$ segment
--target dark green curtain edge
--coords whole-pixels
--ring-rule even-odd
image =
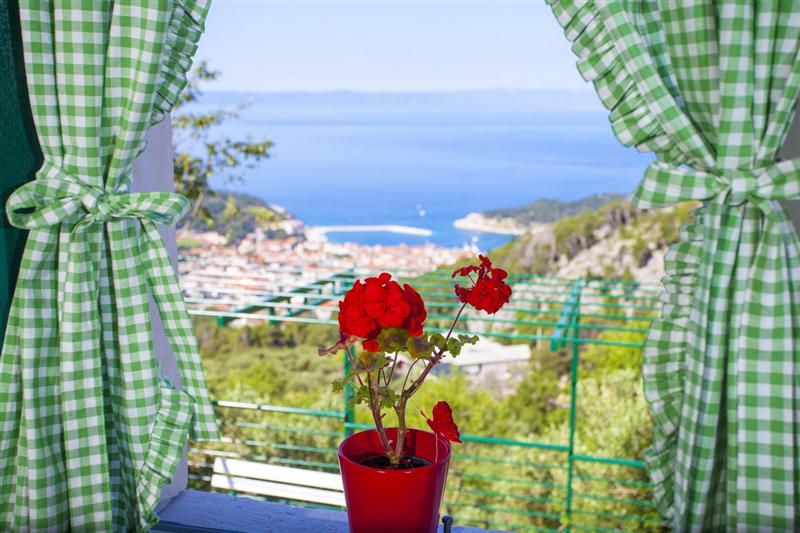
[[[0,0],[0,346],[4,336],[8,312],[13,294],[25,241],[26,233],[10,226],[5,213],[5,203],[9,195],[20,185],[32,179],[42,160],[28,99],[24,66],[23,47],[19,21],[18,0]]]

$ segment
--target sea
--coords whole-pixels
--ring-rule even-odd
[[[218,109],[240,110],[240,118],[225,121],[210,136],[272,140],[269,160],[244,171],[241,180],[212,179],[213,188],[248,193],[282,207],[311,226],[402,225],[430,230],[429,236],[379,231],[341,231],[326,234],[330,241],[377,245],[433,243],[452,247],[473,246],[485,251],[507,242],[512,236],[456,229],[452,222],[472,212],[516,207],[544,198],[574,200],[597,192],[631,193],[652,157],[624,147],[613,136],[606,112],[592,92],[496,90],[441,93],[363,93],[353,92],[281,93],[206,92],[190,111]]]

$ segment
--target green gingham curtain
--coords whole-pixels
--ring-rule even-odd
[[[667,255],[662,317],[654,322],[644,350],[643,384],[655,421],[654,442],[646,457],[659,510],[676,531],[800,531],[800,368],[800,244],[778,201],[800,196],[800,160],[775,162],[791,122],[800,87],[800,2],[781,0],[548,0],[579,58],[578,67],[609,110],[612,129],[623,144],[656,154],[632,200],[645,209],[694,199],[704,202]]]
[[[143,531],[157,521],[154,511],[163,484],[172,478],[188,438],[216,439],[217,429],[193,333],[173,267],[155,223],[173,224],[187,208],[187,200],[172,193],[131,193],[131,164],[144,148],[144,133],[170,111],[183,88],[209,6],[207,0],[42,0],[19,3],[25,62],[31,105],[44,160],[36,180],[17,189],[7,203],[10,223],[30,230],[13,300],[0,365],[0,531]],[[148,292],[156,303],[181,372],[181,390],[162,376],[154,355]]]

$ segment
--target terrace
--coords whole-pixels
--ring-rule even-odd
[[[579,436],[581,425],[614,424],[614,420],[589,420],[580,415],[589,399],[580,397],[581,352],[591,345],[641,349],[641,343],[607,339],[615,333],[643,334],[659,306],[656,287],[626,281],[602,279],[571,279],[511,274],[514,294],[508,306],[496,316],[466,317],[460,323],[457,332],[498,339],[507,344],[528,343],[566,352],[569,359],[568,431],[562,439],[544,442],[479,435],[463,435],[464,444],[455,449],[443,512],[455,517],[455,525],[512,531],[630,531],[659,530],[662,525],[651,499],[643,464],[638,457],[602,457],[583,452]],[[220,474],[220,458],[338,474],[336,451],[339,440],[355,431],[369,427],[367,413],[349,404],[353,388],[345,387],[338,409],[319,409],[232,401],[228,398],[216,398],[215,405],[224,436],[220,443],[192,443],[189,450],[189,487],[201,491],[220,490],[229,494],[308,508],[336,511],[343,507],[300,498],[263,496],[258,483],[225,491],[220,476],[238,477],[241,473]],[[367,271],[262,267],[247,275],[228,273],[225,265],[212,263],[199,274],[182,267],[185,295],[193,316],[214,318],[221,328],[244,322],[266,322],[275,325],[292,322],[328,327],[337,325],[335,303],[356,279],[375,273]],[[449,272],[439,270],[418,275],[410,272],[405,279],[417,287],[430,309],[429,320],[445,319],[455,305],[449,296],[453,287]],[[348,372],[348,359],[342,357],[343,372]]]

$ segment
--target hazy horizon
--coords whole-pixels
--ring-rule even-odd
[[[450,105],[462,105],[467,103],[495,107],[514,107],[530,111],[569,112],[608,113],[592,89],[579,90],[569,89],[516,89],[498,88],[450,90],[352,90],[348,89],[314,90],[256,90],[222,89],[214,87],[215,82],[210,82],[202,88],[202,93],[208,97],[219,97],[224,98],[238,96],[245,98],[256,96],[317,99],[328,98],[328,103],[337,104],[343,99],[352,98],[379,98],[385,100],[389,98],[400,98],[406,101],[414,100],[432,100]],[[500,95],[511,99],[497,100]]]

